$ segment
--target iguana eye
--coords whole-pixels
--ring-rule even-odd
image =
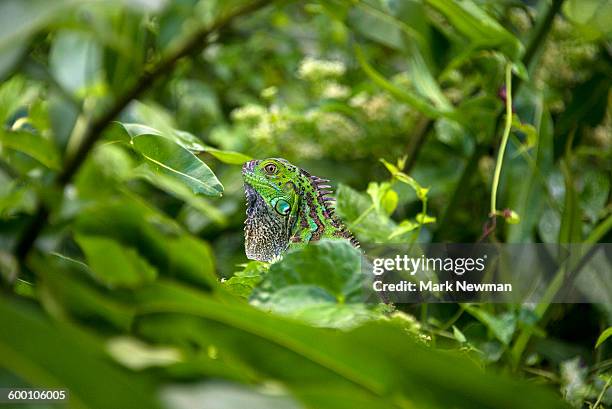
[[[264,166],[264,168],[265,172],[271,175],[272,174],[276,173],[277,169],[277,167],[275,164],[271,163],[270,163]]]

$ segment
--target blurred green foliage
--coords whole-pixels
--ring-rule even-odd
[[[601,408],[612,404],[610,343],[611,305],[479,305],[471,304],[393,305],[366,303],[358,252],[346,243],[324,241],[290,253],[272,266],[246,260],[243,249],[244,198],[239,166],[250,158],[283,157],[336,184],[338,213],[361,242],[497,242],[592,243],[612,241],[611,175],[612,171],[612,8],[608,0],[496,1],[385,0],[292,2],[176,0],[5,0],[0,3],[0,333],[0,385],[69,388],[72,408],[190,408],[194,407],[311,408],[555,408],[567,406]],[[512,110],[506,154],[498,159],[505,107]],[[492,190],[495,165],[502,166],[498,188]],[[489,215],[491,193],[497,197],[497,215]],[[504,72],[513,72],[511,93]]]

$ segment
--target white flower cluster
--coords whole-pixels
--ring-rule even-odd
[[[322,91],[321,95],[323,98],[336,99],[343,99],[347,98],[350,94],[350,88],[346,86],[340,84],[336,82],[330,82],[325,85]]]
[[[274,104],[268,109],[262,106],[253,104],[249,104],[234,110],[231,114],[232,118],[237,122],[243,122],[253,127],[250,135],[253,139],[264,140],[268,140],[272,139],[274,135],[284,132],[289,128],[288,116],[286,112]]]
[[[335,139],[345,141],[353,141],[362,137],[362,130],[352,121],[343,115],[338,113],[314,110],[307,113],[307,119],[311,121],[316,127],[319,132],[324,136],[333,136]]]
[[[349,100],[349,103],[352,107],[361,109],[369,120],[376,121],[383,120],[389,116],[392,105],[392,101],[388,95],[382,93],[370,96],[365,92],[361,92]]]
[[[231,116],[235,121],[248,122],[255,122],[260,120],[264,116],[265,116],[267,111],[266,108],[260,105],[253,104],[249,104],[235,109],[231,112]]]
[[[305,80],[312,81],[317,81],[325,79],[341,77],[345,73],[346,69],[345,65],[342,61],[322,60],[310,57],[306,57],[300,64],[298,71],[298,77]]]

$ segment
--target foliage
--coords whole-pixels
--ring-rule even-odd
[[[71,408],[176,408],[204,406],[207,401],[235,408],[237,396],[265,408],[431,408],[604,407],[611,404],[611,305],[551,304],[563,278],[554,281],[541,305],[477,304],[388,305],[375,299],[364,284],[363,255],[345,242],[325,241],[292,250],[276,263],[247,262],[243,248],[244,197],[239,166],[250,158],[283,157],[336,185],[337,213],[362,243],[498,242],[594,243],[611,241],[612,120],[610,3],[604,0],[501,1],[459,0],[269,2],[265,1],[75,0],[7,0],[0,2],[0,168],[0,385],[70,389]],[[606,289],[606,283],[587,283],[583,290]]]

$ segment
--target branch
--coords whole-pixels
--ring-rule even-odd
[[[209,27],[203,28],[197,31],[181,45],[150,69],[144,71],[138,79],[119,96],[111,107],[89,123],[82,137],[82,141],[73,154],[68,157],[54,182],[57,187],[62,189],[69,183],[107,127],[124,109],[130,102],[143,94],[158,78],[171,72],[179,60],[200,50],[206,46],[210,35],[227,27],[236,18],[255,11],[268,4],[271,0],[256,0],[222,17]],[[40,200],[36,212],[31,222],[26,228],[17,244],[15,251],[17,257],[21,262],[25,259],[40,233],[47,223],[51,212],[47,204]]]

